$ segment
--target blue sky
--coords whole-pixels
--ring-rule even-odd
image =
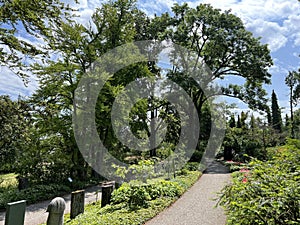
[[[182,1],[164,0],[138,0],[138,6],[150,15],[157,14],[170,10],[174,3],[187,2],[192,8],[202,3],[209,3],[214,7],[223,10],[231,9],[232,13],[240,17],[243,21],[247,30],[251,31],[256,37],[262,37],[262,43],[268,44],[275,64],[269,69],[272,76],[272,85],[265,86],[269,94],[274,89],[277,94],[280,106],[285,108],[282,112],[288,112],[288,89],[284,83],[284,79],[289,70],[297,70],[300,66],[300,57],[297,56],[300,54],[300,3],[296,0],[259,0],[255,1],[251,0],[221,0],[223,1],[211,0]],[[0,94],[8,94],[12,96],[23,95],[27,96],[32,94],[39,84],[32,78],[27,88],[24,86],[21,80],[5,67],[0,67]],[[80,10],[78,21],[86,25],[91,15],[96,7],[100,6],[103,1],[99,0],[79,0],[80,4],[75,6]],[[239,105],[242,109],[246,109],[245,105]],[[22,34],[21,30],[19,33]]]

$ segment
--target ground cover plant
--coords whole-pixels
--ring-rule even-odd
[[[103,224],[126,225],[136,225],[143,224],[167,207],[172,203],[199,179],[200,173],[199,171],[189,171],[184,175],[180,175],[175,178],[169,180],[155,179],[149,180],[145,183],[137,181],[133,181],[129,183],[123,183],[120,188],[113,192],[111,204],[101,208],[100,202],[95,203],[90,205],[85,208],[85,213],[80,215],[73,220],[70,220],[67,215],[65,220],[65,224],[72,225],[90,225],[95,224],[99,225]]]
[[[244,169],[233,173],[233,180],[232,184],[227,186],[222,190],[219,204],[224,205],[228,216],[227,221],[227,225],[275,225],[300,224],[300,140],[289,140],[286,146],[281,147],[277,147],[269,149],[269,160],[263,162],[258,160],[254,159],[249,163],[250,170]]]

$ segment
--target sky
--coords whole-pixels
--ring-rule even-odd
[[[231,9],[231,12],[241,18],[247,30],[251,31],[255,37],[261,37],[261,42],[268,45],[270,49],[274,64],[269,70],[272,75],[272,85],[265,86],[270,97],[273,88],[277,95],[279,104],[283,113],[287,113],[289,109],[288,97],[289,93],[288,88],[285,84],[284,80],[289,71],[300,69],[300,3],[296,0],[229,0],[198,0],[194,1],[152,0],[138,0],[138,7],[143,10],[149,15],[159,14],[170,10],[174,3],[180,3],[187,2],[192,8],[202,3],[209,3],[215,8],[223,10]],[[33,77],[26,88],[21,79],[14,75],[6,67],[0,67],[0,94],[7,94],[14,97],[18,95],[26,96],[30,96],[38,86],[38,82]],[[80,17],[78,21],[86,25],[95,8],[101,6],[102,0],[79,0],[79,4],[73,6],[79,10]],[[247,106],[239,103],[240,110],[246,110]]]

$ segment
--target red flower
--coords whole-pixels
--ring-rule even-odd
[[[242,183],[247,183],[248,180],[247,177],[245,177],[242,179]]]

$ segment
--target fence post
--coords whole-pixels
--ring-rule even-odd
[[[20,201],[9,203],[7,205],[7,209],[5,217],[5,225],[24,225],[25,212],[26,208],[26,200],[22,200]]]

